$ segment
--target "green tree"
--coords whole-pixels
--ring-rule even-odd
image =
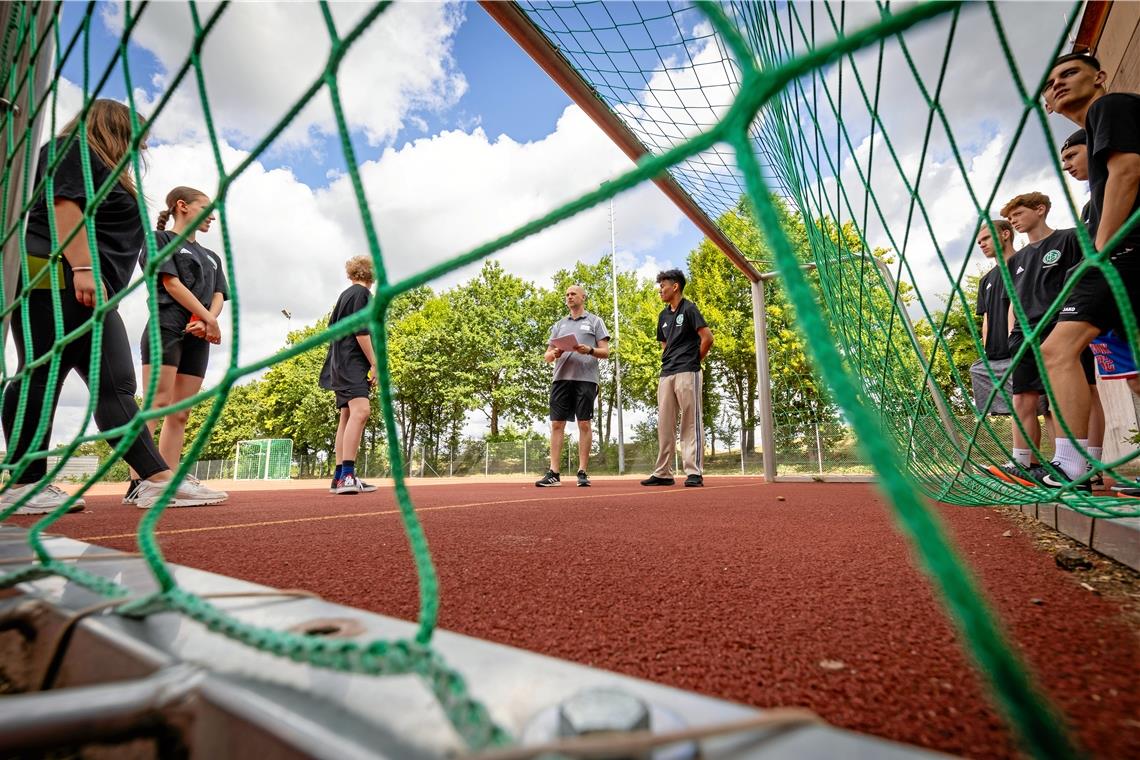
[[[261,392],[260,384],[256,381],[232,387],[223,409],[199,455],[199,460],[220,459],[232,459],[235,455],[237,441],[267,437],[262,423]],[[215,401],[213,399],[193,407],[187,425],[184,455],[188,450],[200,431]]]
[[[547,406],[546,386],[547,380],[542,348],[548,336],[549,296],[521,278],[506,272],[497,261],[486,261],[478,276],[448,292],[448,322],[459,349],[454,357],[459,396],[470,400],[471,408],[485,414],[492,436],[498,436],[500,424],[509,419],[525,425],[545,413]]]

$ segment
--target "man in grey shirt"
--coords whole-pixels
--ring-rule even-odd
[[[565,299],[569,314],[553,325],[544,361],[555,364],[550,402],[551,435],[550,468],[544,477],[535,483],[539,487],[560,486],[560,464],[566,421],[576,418],[579,430],[579,469],[577,473],[577,483],[580,488],[590,486],[587,470],[592,438],[591,421],[599,383],[598,360],[608,358],[610,336],[602,320],[584,309],[586,295],[582,285],[572,285],[566,289]],[[554,343],[570,344],[570,336],[577,344],[572,348],[563,348]]]

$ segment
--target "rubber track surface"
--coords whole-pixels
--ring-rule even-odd
[[[645,489],[630,481],[597,481],[592,489],[537,489],[529,484],[467,484],[412,489],[440,576],[442,628],[762,707],[801,704],[838,726],[973,757],[1015,757],[1012,738],[988,701],[952,630],[873,486],[858,484],[762,484],[748,479],[710,478],[705,489]],[[940,506],[940,515],[1024,657],[1085,748],[1098,757],[1140,758],[1140,639],[1113,604],[1081,588],[998,512]],[[224,506],[169,510],[160,524],[162,546],[168,560],[277,587],[306,587],[333,601],[411,620],[419,607],[415,574],[390,490],[341,498],[320,491],[238,492]],[[52,530],[128,551],[134,548],[133,532],[141,513],[111,497],[94,497],[85,513],[65,517]]]

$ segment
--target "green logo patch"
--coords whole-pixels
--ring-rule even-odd
[[[1053,249],[1044,254],[1042,261],[1044,265],[1053,265],[1061,258],[1061,253],[1058,249]]]

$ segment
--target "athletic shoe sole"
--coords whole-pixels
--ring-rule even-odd
[[[340,487],[336,489],[335,493],[338,495],[355,495],[361,493],[361,488],[354,486],[348,486],[346,487]]]
[[[18,515],[38,515],[49,514],[55,510],[55,507],[22,507],[13,514]],[[84,511],[85,507],[85,503],[76,503],[67,510],[67,514],[75,513]],[[0,510],[5,509],[12,505],[0,505]]]
[[[176,499],[171,501],[167,506],[171,508],[206,506],[218,504],[227,500],[228,496],[224,497],[204,499]],[[135,505],[138,509],[150,509],[159,500],[155,498],[148,503],[136,502]]]
[[[1003,470],[998,466],[991,465],[986,468],[989,474],[1007,483],[1022,485],[1028,487],[1037,487],[1042,484],[1029,480],[1030,479],[1019,478],[1008,473]]]

